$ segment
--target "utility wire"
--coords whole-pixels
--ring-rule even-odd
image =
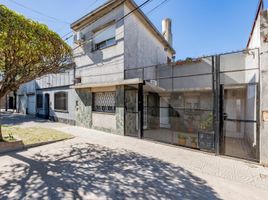
[[[96,0],[85,9],[86,11],[98,2],[100,0]]]
[[[128,16],[132,14],[136,11],[152,1],[154,0],[146,0],[146,1],[131,11],[119,19],[115,21],[117,22],[115,23],[119,22]],[[74,48],[73,50],[75,50],[81,46],[85,44],[94,38],[90,38],[90,39],[85,41]],[[114,36],[117,36],[123,32],[123,31],[119,33]],[[99,32],[99,34],[103,32],[105,30],[103,30]],[[127,0],[123,1],[125,2]],[[164,0],[166,1],[168,0]]]
[[[12,0],[10,0],[10,1],[19,6],[29,10],[33,12],[43,16],[51,19],[58,22],[64,23],[70,25],[70,23],[54,17],[50,16],[39,11],[31,8],[22,4],[17,2],[18,1]]]
[[[152,8],[152,9],[145,13],[148,15],[155,11],[155,10],[160,8],[162,6],[169,1],[171,0],[165,0],[163,1],[156,6]],[[130,30],[136,27],[134,26],[137,25],[138,22],[135,22],[135,24],[131,24],[131,27],[130,24],[128,24],[129,26],[126,27],[125,30]],[[118,62],[123,61],[123,59],[119,59],[121,60],[116,60],[109,63],[110,64],[121,64]],[[117,36],[124,32],[125,31],[122,31],[118,33],[115,35]],[[82,45],[84,44],[82,44],[77,47],[80,47]],[[77,48],[72,49],[74,50]],[[87,42],[86,40],[85,42]]]

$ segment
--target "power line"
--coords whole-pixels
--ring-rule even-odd
[[[85,9],[86,11],[98,2],[100,0],[96,0]]]
[[[152,8],[152,9],[145,13],[148,15],[155,11],[155,10],[160,8],[162,6],[169,1],[171,0],[164,0],[156,6]],[[129,30],[135,28],[135,24],[136,26],[138,22],[135,22],[134,27],[132,23],[132,25],[125,28],[125,30]],[[123,59],[119,59],[121,60],[116,60],[108,63],[111,64],[115,64],[113,63],[120,64],[119,61],[123,61]],[[122,31],[118,33],[114,36],[117,36],[124,32],[125,31]],[[82,45],[84,44],[82,44],[73,49],[74,50]],[[85,43],[87,42],[86,40]]]
[[[139,6],[134,9],[128,13],[118,20],[116,21],[118,22],[125,18],[133,13],[137,10],[141,8],[145,5],[151,1],[153,0],[147,0]]]
[[[12,0],[10,0],[10,1],[19,6],[29,10],[33,12],[43,16],[51,19],[58,22],[64,23],[70,25],[70,23],[54,17],[50,16],[39,11],[31,8],[22,4],[17,2],[18,1]]]
[[[146,0],[146,1],[131,11],[116,21],[117,22],[121,21],[122,20],[126,17],[132,14],[137,10],[141,8],[152,1],[154,0]],[[74,48],[73,50],[75,50],[84,44],[93,39],[92,37],[91,39],[90,39],[86,41],[85,41]],[[114,36],[117,36],[123,32],[123,31],[119,33]],[[103,32],[105,30],[103,30],[99,32],[99,34]],[[123,1],[125,2],[127,0]],[[164,0],[166,1],[168,0]]]

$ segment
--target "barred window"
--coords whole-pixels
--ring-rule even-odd
[[[54,109],[60,111],[68,111],[68,93],[66,92],[58,92],[54,94]]]
[[[36,99],[37,104],[36,102],[37,108],[43,108],[43,95],[41,94],[37,94]]]
[[[115,105],[115,92],[103,92],[101,93],[93,93],[93,111],[101,112],[105,112],[114,113],[116,108]]]

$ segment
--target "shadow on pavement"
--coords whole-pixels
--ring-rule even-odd
[[[35,122],[44,123],[49,121],[44,119],[38,118],[37,118],[34,116],[20,114],[16,113],[8,112],[1,112],[0,115],[0,121],[2,125],[18,125],[29,122]]]
[[[40,154],[36,154],[32,157],[26,157],[17,153],[8,154],[10,156],[23,162],[23,163],[6,166],[0,171],[0,195],[1,199],[76,199],[91,199],[95,198],[108,199],[209,199],[220,199],[213,189],[207,185],[206,181],[194,175],[190,172],[184,169],[151,157],[146,157],[136,153],[123,150],[114,150],[101,146],[83,143],[74,145],[59,152],[52,154],[47,153],[44,155]]]

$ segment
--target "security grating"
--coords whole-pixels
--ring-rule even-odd
[[[93,96],[93,111],[101,112],[105,112],[114,113],[115,111],[115,92],[103,92],[101,93],[94,93]]]

